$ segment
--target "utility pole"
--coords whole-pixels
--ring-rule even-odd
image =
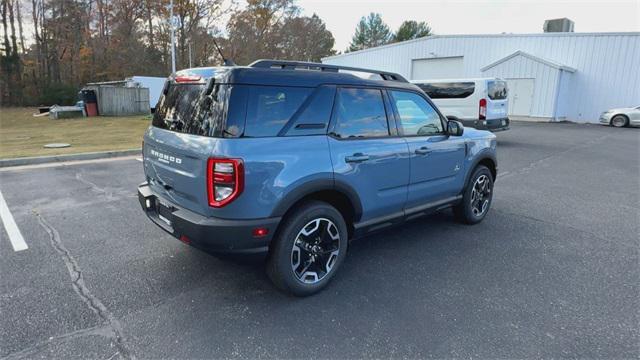
[[[176,73],[176,67],[175,48],[175,34],[174,27],[173,4],[173,0],[170,0],[170,23],[171,49],[172,69],[172,73]]]

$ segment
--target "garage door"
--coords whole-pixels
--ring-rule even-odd
[[[459,78],[464,77],[464,68],[463,57],[448,57],[444,58],[417,59],[412,61],[412,67],[411,78],[416,80],[429,79],[436,79]]]
[[[530,116],[533,101],[534,89],[534,79],[507,79],[509,103],[509,115],[524,116]]]

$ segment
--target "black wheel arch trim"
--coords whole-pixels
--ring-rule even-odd
[[[464,184],[466,189],[466,187],[472,174],[473,169],[475,169],[483,160],[488,160],[492,161],[495,167],[495,175],[493,180],[495,183],[498,173],[498,165],[496,157],[494,153],[488,150],[484,150],[479,153],[475,155],[475,159],[470,163],[469,170],[465,176],[465,180]]]
[[[349,199],[354,211],[354,219],[355,221],[359,220],[362,213],[362,205],[356,191],[349,185],[341,181],[330,178],[325,179],[316,179],[305,182],[297,186],[286,194],[279,202],[272,212],[270,217],[281,217],[295,204],[302,199],[314,193],[322,191],[336,191],[343,194]]]

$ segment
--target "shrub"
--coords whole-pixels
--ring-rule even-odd
[[[75,86],[69,85],[59,84],[55,84],[50,86],[43,89],[41,94],[38,99],[38,103],[44,105],[48,106],[56,104],[59,105],[74,105],[78,100],[78,90]]]

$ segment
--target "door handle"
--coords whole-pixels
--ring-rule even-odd
[[[415,150],[415,153],[419,155],[427,155],[433,151],[426,147],[422,147]]]
[[[348,163],[355,163],[362,162],[366,161],[370,159],[370,156],[365,154],[360,153],[356,153],[351,156],[347,156],[345,157],[345,161]]]

